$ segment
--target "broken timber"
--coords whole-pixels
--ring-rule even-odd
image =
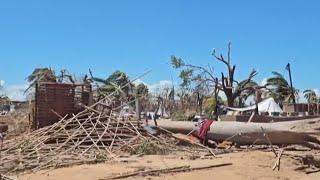
[[[151,169],[151,170],[138,171],[130,172],[118,175],[105,178],[99,180],[103,180],[122,179],[141,175],[144,176],[158,174],[166,174],[171,173],[184,172],[198,170],[208,169],[232,165],[232,163],[223,163],[225,164],[220,164],[205,166],[199,167],[181,166],[170,168]]]
[[[140,154],[145,152],[136,151],[139,147],[152,144],[153,151],[159,151],[164,149],[167,151],[180,150],[193,153],[198,152],[199,149],[191,149],[197,147],[176,147],[177,139],[173,140],[166,134],[156,137],[152,135],[140,126],[137,118],[124,117],[122,112],[123,106],[130,104],[130,100],[123,100],[121,106],[115,107],[110,106],[117,100],[114,95],[116,91],[106,96],[97,102],[90,106],[82,106],[86,109],[76,114],[63,116],[58,115],[61,119],[57,122],[49,126],[44,127],[27,134],[5,142],[3,147],[0,151],[1,155],[0,160],[0,173],[11,173],[22,172],[27,170],[38,171],[44,169],[62,167],[87,163],[96,163],[116,159],[123,154],[134,153]]]

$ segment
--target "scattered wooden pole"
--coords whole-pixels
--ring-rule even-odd
[[[232,165],[232,163],[223,163],[225,164],[220,164],[205,166],[199,167],[181,166],[170,168],[166,168],[154,169],[142,171],[136,171],[122,174],[105,178],[99,179],[102,180],[109,180],[118,179],[122,179],[130,177],[138,176],[140,175],[145,176],[155,174],[162,174],[175,173],[182,172],[199,170],[215,168],[219,167],[228,166]]]
[[[0,180],[13,180],[13,179],[9,177],[2,174],[0,174]]]
[[[263,128],[262,126],[261,129],[263,133],[264,137],[266,137],[267,141],[269,142],[269,146],[270,145],[272,150],[276,157],[278,156],[278,155],[275,150],[271,141],[268,135]]]
[[[277,168],[278,171],[280,171],[280,168],[281,158],[284,151],[282,148],[277,155],[277,159],[273,167],[273,171],[274,170]]]

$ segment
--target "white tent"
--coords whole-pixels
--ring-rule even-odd
[[[258,104],[258,111],[261,112],[268,112],[269,114],[273,112],[278,112],[280,113],[284,111],[280,108],[280,107],[275,101],[272,97],[267,99],[266,99],[259,103]],[[254,106],[251,106],[243,108],[236,108],[226,107],[227,109],[235,111],[250,111],[255,109],[256,107],[256,105],[252,105]]]

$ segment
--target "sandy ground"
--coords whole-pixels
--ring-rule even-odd
[[[152,155],[127,159],[127,162],[118,161],[92,165],[83,165],[44,171],[16,176],[17,179],[24,180],[60,180],[64,179],[69,180],[96,180],[110,176],[118,173],[131,172],[135,170],[149,168],[167,168],[186,165],[190,165],[191,167],[195,167],[225,163],[232,163],[231,166],[220,167],[206,170],[199,170],[195,171],[170,174],[148,177],[137,176],[127,179],[149,179],[160,180],[164,179],[171,180],[190,180],[199,179],[203,180],[222,179],[234,179],[243,180],[248,179],[252,180],[259,179],[274,179],[287,180],[292,179],[303,180],[312,179],[316,180],[320,179],[320,173],[316,173],[307,175],[304,172],[293,170],[300,166],[299,162],[287,156],[283,156],[281,160],[281,171],[273,171],[272,168],[276,160],[274,154],[270,152],[256,151],[252,151],[250,152],[243,152],[220,155],[220,158],[204,159],[200,159],[192,160],[188,157],[173,155],[159,156],[161,155]]]
[[[182,154],[161,156],[159,155],[146,156],[127,159],[128,163],[124,157],[119,161],[110,162],[102,164],[86,165],[75,166],[24,174],[13,176],[14,179],[23,180],[96,180],[120,173],[130,172],[141,169],[149,169],[170,168],[178,166],[190,165],[192,167],[198,167],[226,163],[232,163],[232,165],[223,167],[187,172],[144,177],[140,176],[133,177],[128,179],[176,180],[192,180],[197,179],[206,180],[221,179],[258,180],[262,179],[299,180],[320,180],[320,172],[307,175],[304,172],[295,170],[296,168],[301,166],[301,163],[287,156],[283,156],[281,160],[281,171],[273,171],[272,168],[276,160],[275,156],[272,152],[254,151],[249,152],[243,152],[220,155],[220,158],[191,160]],[[312,130],[318,134],[320,127],[320,119],[315,119],[309,123],[301,122],[297,122],[295,129],[302,132],[308,132]],[[315,153],[320,155],[320,152]]]

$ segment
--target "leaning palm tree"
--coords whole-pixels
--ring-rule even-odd
[[[283,75],[277,72],[272,72],[272,73],[274,76],[268,79],[267,80],[267,86],[270,91],[269,90],[269,95],[272,97],[281,104],[283,104],[283,102],[293,102],[293,98],[294,100],[298,95],[299,90],[298,90],[294,88],[292,89],[288,82]],[[292,95],[292,91],[294,92]]]
[[[318,98],[315,91],[313,90],[308,89],[308,90],[303,91],[304,97],[307,99],[308,103],[308,112],[310,112],[310,106],[312,103],[316,103],[318,102]]]
[[[25,92],[27,91],[36,84],[40,82],[56,82],[57,80],[54,69],[48,68],[36,68],[27,78],[27,80],[30,84],[28,88],[27,88]]]
[[[308,89],[308,90],[303,91],[304,97],[307,99],[308,103],[313,103],[317,101],[317,96],[315,91],[313,90]]]
[[[112,93],[115,92],[113,95],[116,97],[120,98],[120,97],[129,99],[129,98],[133,97],[132,92],[134,85],[131,83],[130,82],[129,78],[126,73],[122,72],[117,70],[113,73],[106,79],[96,77],[92,77],[92,80],[100,84],[99,88],[98,89],[100,93],[101,97]]]

